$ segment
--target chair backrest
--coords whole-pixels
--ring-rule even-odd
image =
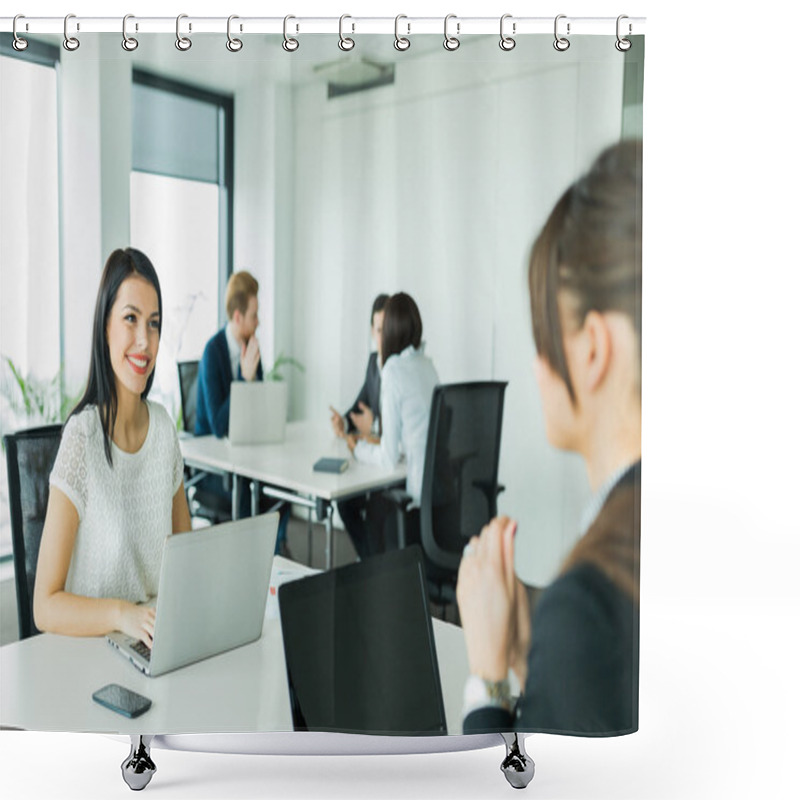
[[[420,534],[425,555],[438,569],[457,572],[464,545],[497,513],[498,469],[504,398],[506,382],[473,382],[437,386],[433,394],[423,476],[420,513]]]
[[[178,362],[179,381],[183,426],[185,432],[194,435],[195,429],[197,401],[197,382],[199,366],[199,361]]]
[[[60,443],[62,426],[58,424],[24,430],[2,437],[6,452],[12,539],[20,640],[41,632],[35,626],[33,618],[33,593],[39,550],[49,496],[49,478]]]

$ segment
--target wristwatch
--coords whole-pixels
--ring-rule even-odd
[[[470,675],[465,684],[464,695],[463,718],[474,710],[484,707],[496,707],[511,713],[514,705],[510,690],[509,680],[493,681],[485,680],[476,675]]]

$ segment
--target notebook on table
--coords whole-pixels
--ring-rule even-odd
[[[349,460],[345,458],[340,458],[322,457],[314,465],[313,470],[317,472],[322,472],[340,474],[344,472],[349,467]]]
[[[106,639],[138,669],[148,676],[153,677],[256,640],[261,636],[279,519],[276,512],[194,531],[171,535],[165,540],[159,584],[156,618],[152,650],[139,640],[119,632],[109,634]]]
[[[405,736],[446,734],[446,723],[440,678],[420,548],[413,546],[286,584],[279,588],[279,604],[294,730],[397,735]]]

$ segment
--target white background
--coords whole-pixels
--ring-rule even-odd
[[[18,11],[29,15],[194,14],[396,15],[459,16],[541,15],[648,16],[645,74],[645,235],[643,374],[643,505],[640,733],[620,739],[597,741],[535,735],[527,743],[537,763],[537,777],[526,792],[538,798],[785,798],[797,796],[798,664],[800,526],[792,499],[800,482],[796,346],[800,259],[796,250],[798,162],[795,89],[796,62],[788,43],[800,20],[787,4],[762,3],[745,13],[724,3],[647,3],[571,2],[567,6],[432,0],[395,6],[386,2],[348,2],[347,7],[305,0],[279,7],[240,0],[235,8],[195,0],[194,6],[138,0],[130,5],[84,1],[79,7],[44,1]],[[147,793],[162,798],[349,797],[508,797],[511,791],[498,771],[502,750],[418,757],[289,758],[204,755],[154,751],[159,770]],[[0,741],[0,785],[6,797],[128,797],[118,769],[127,749],[117,741],[83,735],[3,732]]]

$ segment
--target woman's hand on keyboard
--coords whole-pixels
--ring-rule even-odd
[[[121,605],[118,630],[145,643],[148,647],[152,647],[156,612],[154,607],[138,605],[125,601],[121,601]]]

